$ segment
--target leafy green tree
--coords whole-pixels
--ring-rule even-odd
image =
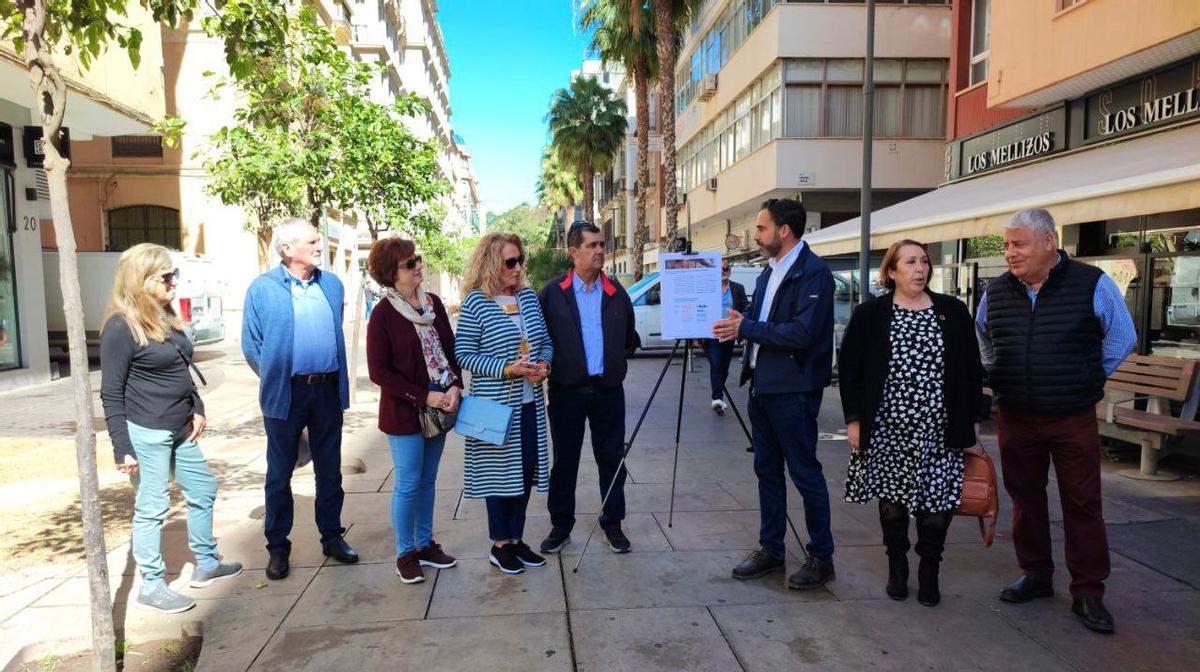
[[[79,474],[84,544],[87,559],[95,668],[107,672],[116,669],[115,642],[95,455],[95,434],[80,291],[75,238],[69,209],[67,173],[70,163],[60,152],[68,84],[59,64],[61,58],[75,59],[85,70],[113,43],[127,54],[135,68],[139,65],[143,33],[121,21],[133,7],[145,11],[156,22],[170,27],[193,16],[196,0],[71,0],[0,0],[0,39],[11,39],[27,67],[45,142],[43,168],[47,174],[51,213],[59,253],[60,279],[66,317],[76,421],[76,452]],[[271,50],[288,23],[279,8],[283,0],[214,0],[215,21],[204,23],[214,37],[224,40],[226,59],[233,71],[248,71]]]
[[[427,111],[427,106],[415,95],[400,96],[389,106],[370,100],[370,83],[381,67],[353,61],[338,45],[310,8],[302,8],[292,20],[281,49],[242,77],[234,77],[237,91],[246,101],[235,113],[235,125],[223,128],[212,136],[206,166],[212,178],[209,190],[225,204],[245,206],[255,214],[251,224],[263,239],[269,239],[271,224],[281,215],[302,211],[317,226],[326,207],[360,211],[365,217],[373,240],[381,231],[395,229],[412,236],[441,226],[441,221],[430,218],[424,206],[448,190],[437,166],[438,145],[417,139],[401,120]]]
[[[554,94],[547,118],[552,138],[551,147],[563,164],[575,167],[582,181],[585,220],[594,221],[594,180],[596,173],[611,168],[615,153],[624,140],[627,124],[627,106],[593,76],[578,77],[568,88],[560,89]]]
[[[522,203],[499,215],[488,228],[488,232],[497,232],[510,233],[520,236],[528,248],[538,248],[546,246],[548,242],[553,222],[552,217],[543,210],[534,207],[527,203]]]
[[[637,194],[635,202],[635,229],[633,245],[635,279],[641,279],[645,247],[649,231],[646,220],[646,205],[649,183],[649,86],[658,77],[658,59],[651,7],[642,0],[586,0],[580,24],[584,29],[593,31],[592,48],[600,52],[603,63],[621,63],[634,81],[637,131]]]

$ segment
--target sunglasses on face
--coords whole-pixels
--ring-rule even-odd
[[[176,285],[180,276],[180,272],[177,268],[173,270],[162,274],[157,277],[166,285]]]
[[[515,269],[519,265],[523,266],[525,262],[525,255],[521,255],[511,258],[505,259],[504,262],[505,267],[510,270]]]
[[[399,266],[408,270],[413,270],[419,265],[423,264],[423,259],[421,255],[417,255],[401,263]]]

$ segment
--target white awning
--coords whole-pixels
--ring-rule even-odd
[[[910,238],[929,243],[999,233],[1004,222],[1016,211],[1028,208],[1047,208],[1060,226],[1072,224],[1200,207],[1200,123],[1143,136],[1016,167],[994,174],[949,184],[934,191],[871,213],[872,249],[883,249],[899,239]],[[805,235],[804,240],[820,255],[858,252],[861,220],[857,218]]]

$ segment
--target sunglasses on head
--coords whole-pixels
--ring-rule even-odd
[[[180,272],[178,268],[171,270],[158,276],[164,284],[171,285],[177,284],[180,276]]]
[[[421,255],[417,255],[413,257],[400,264],[400,266],[408,270],[413,270],[419,265],[423,263],[423,259]]]
[[[523,266],[525,262],[525,255],[518,255],[520,256],[505,259],[504,262],[505,267],[510,270],[515,269],[519,265]]]

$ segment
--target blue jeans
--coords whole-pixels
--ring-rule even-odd
[[[268,552],[289,552],[291,547],[288,537],[293,526],[294,510],[291,481],[297,460],[301,432],[307,427],[315,476],[316,494],[314,505],[316,522],[323,544],[337,540],[344,532],[340,520],[344,497],[341,470],[341,438],[343,419],[338,382],[314,385],[291,382],[291,400],[288,419],[263,418],[267,439],[267,472],[265,486],[265,506],[264,529]]]
[[[391,518],[396,537],[397,558],[413,550],[428,546],[432,540],[432,521],[435,497],[435,482],[446,436],[442,435],[434,438],[426,438],[419,433],[410,435],[387,435],[394,466],[394,484],[391,503]]]
[[[816,456],[817,438],[817,419],[822,399],[822,391],[793,394],[751,394],[749,412],[753,435],[754,469],[758,480],[761,515],[760,545],[779,560],[785,557],[784,539],[787,526],[787,489],[784,474],[785,465],[803,499],[807,530],[810,536],[808,552],[817,559],[826,560],[833,558],[834,546],[831,530],[831,513],[828,491],[821,465]]]
[[[187,523],[189,546],[197,560],[217,557],[217,546],[212,534],[213,506],[218,483],[209,470],[198,445],[183,438],[176,439],[173,431],[144,428],[132,422],[126,422],[138,463],[138,472],[133,479],[136,492],[132,529],[132,550],[144,585],[162,581],[166,567],[161,554],[161,530],[169,508],[169,481],[172,470],[188,504]]]
[[[704,350],[709,363],[709,368],[711,395],[712,400],[722,400],[724,396],[724,391],[734,351],[734,341],[729,341],[723,343],[714,339],[704,339]]]

